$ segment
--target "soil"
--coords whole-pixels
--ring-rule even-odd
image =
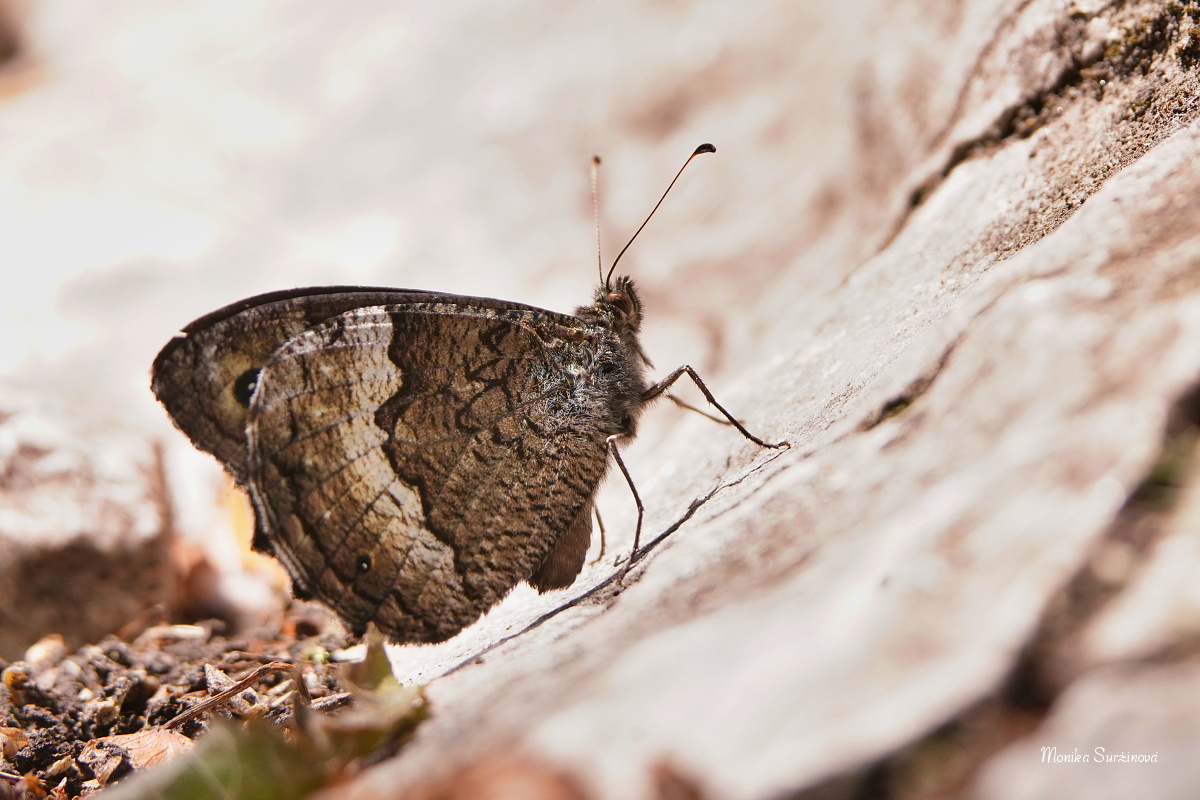
[[[265,718],[287,728],[294,724],[294,705],[297,695],[293,669],[268,670],[237,696],[174,726],[170,721],[272,661],[298,667],[315,709],[344,705],[348,698],[340,670],[330,657],[350,642],[339,626],[296,606],[276,632],[232,638],[220,635],[221,622],[148,627],[129,640],[112,635],[70,653],[59,635],[48,636],[28,649],[23,660],[7,663],[0,659],[0,772],[0,797],[82,798],[156,760],[113,744],[130,742],[121,736],[160,729],[195,740],[215,718],[252,719]]]

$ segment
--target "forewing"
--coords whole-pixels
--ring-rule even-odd
[[[151,386],[156,396],[166,408],[174,423],[201,449],[214,455],[240,484],[246,479],[246,411],[259,372],[272,353],[293,337],[331,317],[353,308],[429,298],[429,292],[359,287],[320,287],[265,294],[235,303],[192,322],[160,351],[153,364]]]
[[[356,309],[292,338],[263,368],[248,419],[251,492],[270,539],[301,590],[330,605],[356,630],[373,620],[395,641],[440,641],[458,632],[533,572],[590,499],[606,467],[605,436],[611,426],[604,403],[594,403],[585,362],[604,343],[584,339],[604,336],[577,321],[573,328],[523,310],[470,307],[442,303]]]

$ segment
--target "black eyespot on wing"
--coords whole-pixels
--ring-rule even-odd
[[[250,368],[236,378],[233,387],[233,393],[236,400],[244,407],[248,408],[259,378],[260,368]]]

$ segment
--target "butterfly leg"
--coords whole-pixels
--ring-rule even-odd
[[[627,434],[615,434],[607,437],[606,442],[608,449],[626,480],[635,501],[638,513],[633,546],[629,556],[621,570],[619,579],[623,580],[631,567],[638,550],[644,514],[644,507],[631,476],[619,453],[617,442],[627,437]]]
[[[598,508],[593,508],[593,510],[600,538],[598,556],[589,564],[593,564],[602,560],[606,552],[606,531]]]
[[[764,448],[776,449],[789,446],[787,442],[771,443],[766,442],[752,434],[717,401],[703,381],[690,365],[684,365],[676,369],[665,378],[645,391],[642,396],[643,403],[653,400],[664,394],[684,374],[688,375],[704,395],[708,402],[720,412],[728,423],[732,425],[746,438]],[[667,395],[678,404],[690,407]]]
[[[668,393],[664,396],[678,407],[698,414],[716,423],[728,426],[733,425],[728,419],[714,415],[685,401],[674,394]]]

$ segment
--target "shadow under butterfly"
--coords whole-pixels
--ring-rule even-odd
[[[275,555],[290,573],[296,595],[325,603],[358,635],[373,621],[394,642],[443,642],[476,620],[523,580],[542,592],[571,585],[583,566],[591,537],[594,496],[612,458],[628,482],[639,510],[633,552],[637,552],[644,509],[617,447],[635,436],[640,413],[682,376],[687,374],[728,422],[759,447],[779,448],[754,436],[720,406],[692,368],[684,365],[653,385],[644,376],[650,363],[637,340],[644,313],[632,280],[612,275],[623,249],[598,287],[592,303],[565,315],[517,303],[419,290],[333,286],[259,294],[192,321],[160,351],[152,367],[152,389],[175,423],[197,447],[212,454],[251,496],[256,516],[255,548]],[[715,147],[700,145],[684,165]]]

